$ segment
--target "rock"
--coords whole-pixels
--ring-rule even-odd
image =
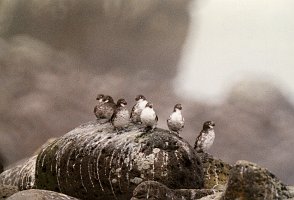
[[[34,187],[35,185],[35,169],[37,156],[34,156],[20,164],[12,168],[7,170],[0,174],[0,184],[7,185],[16,186],[21,190],[30,189]]]
[[[136,187],[133,192],[133,196],[131,200],[143,200],[148,199],[152,200],[159,199],[157,200],[169,199],[178,200],[187,199],[191,200],[198,199],[200,198],[214,193],[214,191],[213,190],[205,189],[174,189],[176,190],[171,189],[160,183],[155,181],[145,181]]]
[[[17,192],[18,192],[18,188],[15,186],[4,185],[0,185],[0,200],[5,199],[10,196]]]
[[[121,134],[117,134],[110,123],[99,123],[99,121],[94,121],[83,125],[73,130],[49,145],[42,150],[37,159],[36,174],[36,188],[55,191],[63,193],[76,197],[86,199],[131,199],[133,190],[142,182],[149,180],[157,181],[172,189],[178,189],[183,188],[188,189],[203,188],[203,176],[202,165],[200,159],[191,146],[176,135],[168,133],[169,131],[157,128],[151,133],[142,132],[139,127],[130,125],[127,131]]]
[[[4,168],[3,165],[3,159],[1,153],[0,154],[0,173],[2,173]]]
[[[209,189],[223,189],[228,180],[230,169],[231,171],[232,166],[219,159],[215,159],[212,155],[206,153],[202,153],[200,154],[199,154],[203,164],[204,178],[204,188]]]
[[[0,173],[2,173],[4,168],[1,162],[1,159],[0,161]]]
[[[217,192],[211,195],[206,196],[199,199],[197,200],[220,200],[221,198],[222,192]]]
[[[221,199],[224,200],[238,199],[247,200],[253,199],[256,200],[265,200],[263,199],[270,200],[287,199],[292,197],[290,192],[285,185],[266,169],[261,167],[254,163],[251,163],[247,161],[238,161],[235,165],[231,170],[227,186],[225,191]]]
[[[30,189],[31,190],[27,190],[21,191],[13,195],[6,199],[7,200],[46,200],[57,200],[55,199],[62,200],[78,200],[78,199],[64,194],[51,191],[44,190]]]

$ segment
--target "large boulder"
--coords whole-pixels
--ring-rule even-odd
[[[203,187],[203,175],[202,164],[198,156],[190,145],[181,139],[178,135],[172,134],[168,131],[157,128],[152,132],[145,132],[138,126],[130,125],[126,131],[120,134],[114,131],[113,126],[109,123],[101,123],[97,121],[84,124],[68,133],[43,149],[39,154],[37,159],[36,174],[36,188],[50,190],[59,192],[83,199],[131,199],[133,191],[137,185],[144,181],[151,180],[157,181],[172,189],[194,189]]]
[[[7,198],[6,200],[78,200],[77,198],[71,197],[67,195],[51,191],[41,190],[33,189],[29,189],[31,190],[26,190],[18,192]]]
[[[226,189],[221,199],[222,200],[240,199],[245,200],[252,200],[250,199],[259,200],[277,200],[288,199],[293,197],[288,187],[284,184],[271,173],[266,169],[259,166],[257,164],[242,160],[237,162],[231,170],[229,178]]]
[[[220,159],[215,158],[211,155],[207,153],[201,153],[199,155],[201,159],[203,164],[204,178],[204,188],[209,189],[223,189],[226,184],[228,180],[230,171],[232,167],[231,165],[225,162]]]
[[[0,184],[0,200],[5,199],[17,192],[19,191],[17,187],[16,186],[4,185]]]
[[[11,168],[5,171],[0,174],[0,184],[4,185],[15,186],[20,190],[24,190],[29,189],[35,187],[35,169],[37,156],[33,156],[27,160],[22,163]]]

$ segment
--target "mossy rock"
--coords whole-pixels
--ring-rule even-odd
[[[292,197],[291,193],[285,184],[284,184],[278,179],[270,172],[266,169],[259,166],[257,164],[246,161],[241,160],[236,163],[231,170],[229,178],[226,189],[221,199],[222,200],[240,199],[245,200],[265,200],[263,199],[270,200],[279,200],[288,199]]]
[[[204,188],[209,189],[225,188],[224,187],[227,182],[229,177],[230,171],[233,167],[231,165],[219,159],[214,158],[213,156],[207,153],[202,153],[200,154],[199,154],[203,164],[204,178]]]

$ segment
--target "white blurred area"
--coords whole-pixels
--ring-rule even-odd
[[[241,80],[247,80],[251,78],[270,82],[281,89],[284,94],[294,103],[294,42],[293,38],[294,34],[294,0],[262,0],[258,1],[254,0],[203,0],[192,3],[190,8],[191,24],[179,65],[181,69],[175,81],[175,89],[177,94],[189,98],[212,103],[221,103],[225,98],[230,88]]]

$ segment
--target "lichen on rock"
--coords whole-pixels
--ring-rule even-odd
[[[266,169],[259,166],[257,164],[246,161],[240,160],[233,167],[230,172],[229,180],[228,181],[225,192],[222,196],[221,200],[228,200],[235,199],[252,200],[250,199],[259,200],[277,200],[288,199],[292,196],[288,188],[278,179],[270,172]]]
[[[132,193],[134,188],[143,181],[150,180],[158,181],[173,189],[188,188],[199,188],[203,187],[203,174],[201,161],[190,145],[174,134],[170,134],[169,131],[157,128],[152,132],[143,132],[138,125],[130,125],[124,133],[120,134],[114,131],[113,126],[109,123],[101,123],[97,120],[83,125],[73,130],[43,149],[40,153],[37,160],[36,175],[36,184],[37,188],[50,190],[64,193],[76,197],[86,199],[108,199],[112,198],[121,199],[128,199],[132,197]]]
[[[199,155],[201,159],[203,164],[204,178],[204,188],[209,189],[224,188],[228,180],[230,171],[232,167],[231,165],[219,159],[214,158],[213,156],[207,153],[200,153]]]

